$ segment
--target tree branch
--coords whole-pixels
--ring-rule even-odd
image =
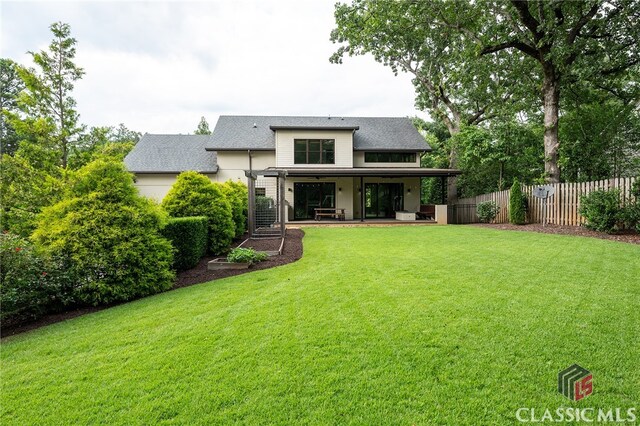
[[[576,38],[579,34],[581,29],[594,17],[597,12],[599,7],[599,3],[594,3],[594,4],[587,13],[580,18],[575,25],[570,31],[567,37],[568,44],[573,44]]]
[[[519,50],[528,55],[539,61],[541,60],[538,50],[531,46],[523,42],[515,40],[510,41],[491,46],[487,46],[483,48],[480,54],[483,55],[493,53],[510,48],[514,48]]]
[[[531,14],[528,8],[528,2],[521,0],[511,0],[511,3],[518,12],[520,19],[530,32],[534,35],[536,42],[540,40],[543,35],[538,31],[539,23]]]

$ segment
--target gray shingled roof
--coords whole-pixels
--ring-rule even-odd
[[[217,173],[217,153],[204,150],[212,138],[208,135],[163,135],[145,134],[135,146],[131,152],[124,159],[125,164],[131,172],[143,173],[160,172],[171,173],[192,170],[207,173]]]
[[[424,139],[418,132],[409,118],[395,117],[330,117],[260,116],[220,116],[206,149],[215,150],[235,150],[242,149],[265,150],[275,150],[275,133],[272,127],[321,129],[356,128],[354,135],[354,150],[369,151],[389,150],[430,151],[431,149]]]

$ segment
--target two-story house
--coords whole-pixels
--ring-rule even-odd
[[[136,184],[142,194],[161,201],[181,171],[194,170],[209,176],[212,181],[240,180],[247,183],[247,171],[277,170],[285,177],[286,220],[313,220],[315,208],[343,208],[345,219],[394,218],[397,211],[417,212],[420,207],[421,177],[439,177],[443,179],[459,174],[457,170],[420,168],[420,157],[431,149],[409,118],[252,116],[220,116],[212,135],[155,135],[145,134],[125,160],[125,164],[136,176]],[[256,195],[272,196],[273,189],[257,180],[255,187]]]

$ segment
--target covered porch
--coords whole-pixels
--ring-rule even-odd
[[[426,177],[439,178],[444,188],[448,177],[458,175],[460,171],[451,169],[388,168],[274,168],[269,170],[285,177],[283,190],[286,222],[291,224],[298,223],[317,223],[315,224],[364,222],[381,223],[446,223],[446,208],[421,205],[421,178]],[[447,204],[444,197],[441,205]]]

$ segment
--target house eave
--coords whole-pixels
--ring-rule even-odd
[[[449,177],[461,175],[463,171],[456,169],[441,169],[419,168],[272,168],[266,170],[285,171],[288,177]]]

